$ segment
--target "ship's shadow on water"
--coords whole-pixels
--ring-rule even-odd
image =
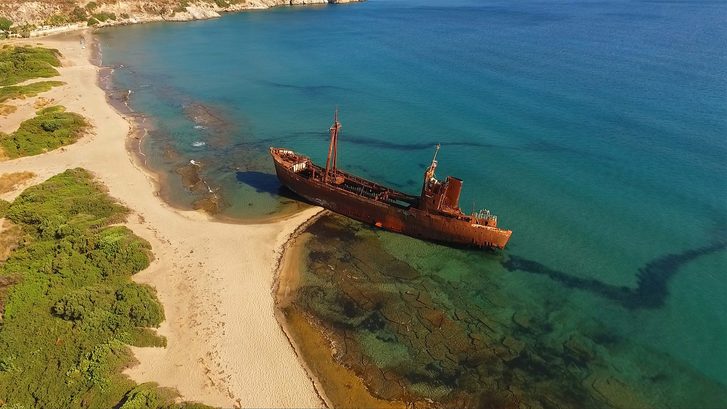
[[[669,294],[669,282],[683,266],[699,257],[718,252],[727,248],[727,241],[719,241],[710,245],[677,253],[666,254],[648,262],[637,271],[637,287],[616,286],[593,279],[582,278],[575,275],[556,270],[536,261],[514,255],[507,257],[501,264],[509,271],[524,271],[529,273],[545,275],[566,287],[587,291],[618,303],[631,310],[646,308],[658,308],[663,306]]]
[[[236,171],[236,180],[240,183],[247,185],[255,189],[256,193],[268,193],[268,194],[280,196],[286,199],[301,201],[308,203],[305,199],[299,196],[281,184],[276,175],[268,173],[256,171]]]
[[[288,89],[300,92],[308,96],[319,96],[334,92],[354,92],[354,90],[349,88],[332,85],[321,84],[309,85],[304,85],[263,80],[259,80],[258,83],[275,88]]]

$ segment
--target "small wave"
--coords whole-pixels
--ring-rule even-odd
[[[196,141],[192,143],[193,148],[194,147],[201,147],[206,145],[206,143],[202,141]]]

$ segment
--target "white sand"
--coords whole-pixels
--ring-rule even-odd
[[[94,125],[94,133],[68,147],[37,156],[0,162],[0,174],[27,170],[38,174],[31,183],[38,183],[69,168],[82,167],[94,172],[113,195],[134,211],[127,224],[135,233],[151,242],[156,259],[149,268],[136,276],[136,280],[154,286],[165,309],[166,320],[158,331],[168,339],[168,348],[132,348],[140,363],[125,372],[137,382],[155,381],[163,386],[176,388],[185,399],[223,407],[321,407],[322,403],[275,318],[272,291],[275,265],[283,244],[296,227],[320,210],[310,209],[281,222],[258,225],[237,225],[217,222],[200,213],[176,210],[164,204],[157,195],[154,178],[137,166],[125,147],[130,127],[129,123],[107,103],[104,91],[97,86],[98,68],[89,62],[90,49],[81,49],[78,39],[80,35],[86,36],[86,44],[91,44],[89,32],[74,33],[70,40],[47,38],[40,42],[45,46],[59,49],[64,57],[60,80],[68,84],[40,95],[83,115]],[[7,103],[21,106],[17,112],[0,120],[0,131],[13,131],[22,119],[33,115],[35,98]],[[11,199],[21,192],[15,191],[2,196]]]

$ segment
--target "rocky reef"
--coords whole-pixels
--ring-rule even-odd
[[[418,407],[457,408],[605,408],[718,407],[727,397],[725,388],[668,355],[625,339],[602,323],[573,312],[573,307],[555,291],[538,302],[526,294],[514,295],[500,275],[509,273],[502,267],[507,257],[497,253],[471,255],[465,252],[424,243],[380,233],[339,216],[324,216],[307,230],[313,236],[307,243],[307,269],[290,307],[305,315],[324,331],[332,346],[332,353],[338,363],[354,371],[375,397]],[[420,254],[435,252],[455,268],[430,265],[420,257],[395,257],[382,243],[387,239],[395,240],[393,247],[414,246],[424,248]]]

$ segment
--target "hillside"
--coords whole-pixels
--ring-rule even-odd
[[[137,23],[152,21],[184,21],[219,17],[220,13],[292,5],[343,3],[354,2],[359,0],[98,0],[94,1],[78,0],[0,0],[0,32],[5,31],[24,36],[36,35],[54,31],[57,27],[76,28],[87,26],[100,26]]]

